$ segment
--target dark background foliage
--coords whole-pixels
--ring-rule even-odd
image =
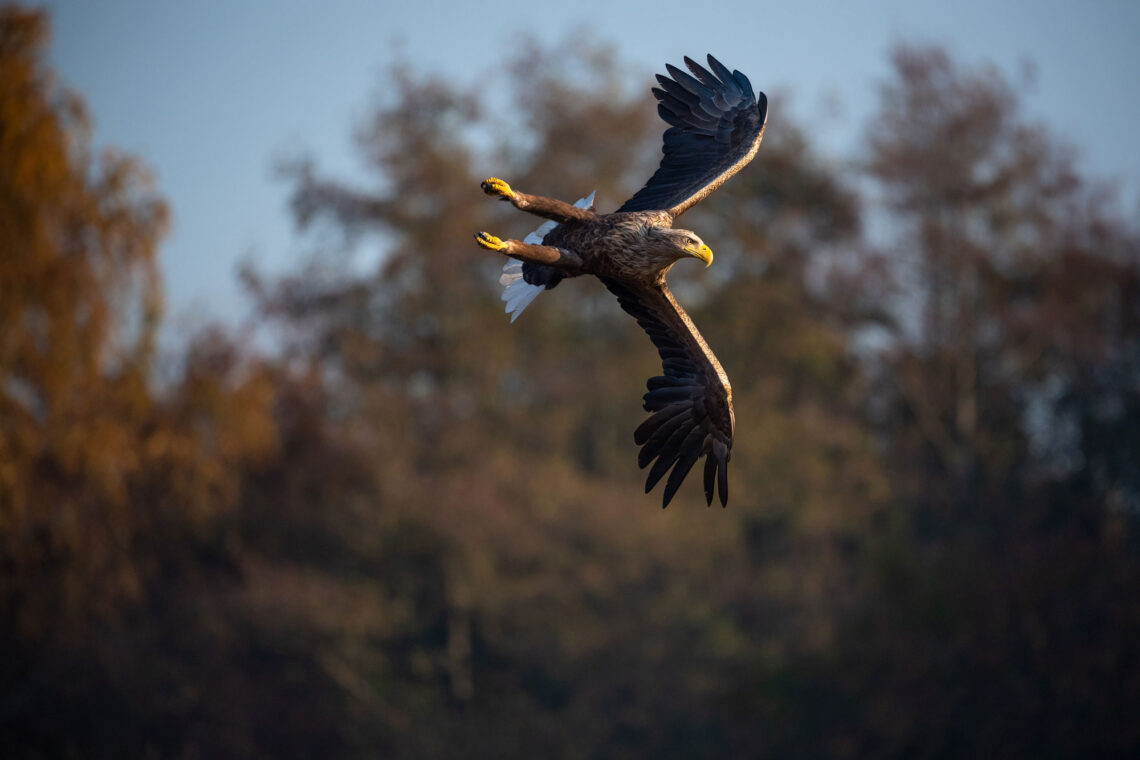
[[[306,156],[284,166],[299,230],[318,249],[304,269],[281,279],[245,272],[271,351],[226,327],[203,332],[180,349],[175,371],[158,372],[154,343],[162,312],[155,257],[167,221],[164,203],[134,157],[91,154],[88,115],[43,65],[44,15],[10,8],[0,13],[0,743],[10,757],[647,757],[1127,757],[1140,750],[1140,474],[1140,236],[1102,185],[1078,172],[1069,148],[1020,114],[1016,87],[991,69],[954,61],[938,48],[900,46],[857,165],[840,167],[817,158],[806,130],[781,117],[754,163],[684,219],[718,251],[711,270],[677,267],[672,282],[733,378],[738,420],[729,509],[706,509],[695,478],[664,513],[641,490],[632,441],[644,379],[658,371],[649,341],[596,281],[566,281],[508,327],[496,290],[500,262],[471,243],[478,228],[520,237],[537,223],[481,196],[478,180],[496,173],[521,188],[572,200],[597,188],[602,209],[614,208],[640,185],[655,163],[661,125],[606,48],[527,49],[501,77],[514,99],[511,130],[462,89],[399,67],[357,136],[373,184],[349,187]],[[382,251],[373,268],[352,264],[360,248]]]

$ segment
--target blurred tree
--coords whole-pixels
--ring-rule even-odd
[[[244,277],[282,350],[264,358],[221,329],[194,336],[161,390],[152,379],[159,298],[153,253],[166,219],[161,202],[130,158],[91,159],[84,111],[42,66],[43,14],[6,9],[0,17],[0,635],[0,743],[11,756],[545,757],[746,755],[761,757],[1126,756],[1140,744],[1132,714],[1140,701],[1137,539],[1138,238],[1044,130],[1024,125],[1012,87],[994,72],[961,69],[939,50],[900,48],[869,147],[869,171],[890,215],[877,249],[864,242],[868,203],[784,116],[753,163],[685,219],[717,249],[716,267],[674,271],[671,282],[732,376],[738,421],[732,508],[705,510],[699,484],[684,486],[668,512],[641,496],[632,439],[644,380],[659,369],[650,341],[596,281],[567,280],[509,326],[497,294],[500,262],[470,241],[478,228],[520,236],[536,224],[483,197],[478,180],[497,173],[522,188],[573,200],[597,188],[600,209],[616,208],[653,170],[662,131],[647,94],[609,50],[572,37],[550,49],[527,44],[481,93],[395,66],[357,140],[370,180],[351,187],[304,157],[285,166],[297,222],[316,254],[299,272],[273,281],[250,271]]]
[[[1136,232],[1115,216],[1106,190],[1081,180],[1072,155],[1042,128],[1024,123],[1014,88],[993,70],[963,71],[941,50],[899,47],[893,57],[898,78],[884,88],[884,104],[869,140],[871,173],[879,181],[900,237],[890,259],[898,288],[893,302],[896,318],[883,373],[899,422],[899,456],[909,457],[925,506],[952,520],[984,501],[1009,496],[1008,487],[1047,466],[1080,458],[1076,450],[1099,441],[1065,436],[1063,415],[1047,408],[1102,363],[1132,363],[1138,323]],[[1129,371],[1122,365],[1114,374],[1127,396]],[[1114,419],[1128,420],[1126,400],[1117,399]],[[1119,483],[1121,467],[1115,466],[1112,481]]]
[[[1120,707],[1140,704],[1135,593],[1140,576],[1136,547],[1140,364],[1140,236],[1114,212],[1111,196],[1080,178],[1071,152],[1021,115],[1016,89],[992,68],[964,69],[940,49],[900,46],[869,139],[869,168],[886,203],[896,241],[885,248],[885,267],[896,287],[886,302],[894,317],[875,357],[877,384],[868,402],[884,445],[896,502],[894,532],[881,544],[872,594],[850,623],[860,649],[843,652],[857,685],[845,739],[853,755],[1124,756],[1140,745],[1140,733]]]
[[[158,713],[170,698],[151,680],[153,701],[131,690],[134,679],[146,682],[146,663],[132,658],[132,646],[145,639],[149,610],[167,603],[172,584],[224,564],[214,519],[237,502],[243,468],[272,451],[276,434],[268,412],[274,393],[264,372],[242,366],[233,345],[217,336],[200,339],[162,396],[151,387],[155,334],[162,309],[155,250],[167,224],[167,209],[136,161],[109,150],[93,158],[88,117],[79,98],[59,87],[42,61],[48,28],[44,12],[0,7],[0,643],[6,652],[0,663],[0,741],[6,752],[39,754],[38,747],[56,747],[54,754],[87,754],[84,748],[131,755],[143,754],[143,735],[124,733],[122,723]]]
[[[364,680],[341,683],[350,700],[380,718],[368,729],[349,723],[344,730],[368,745],[382,739],[407,754],[545,754],[680,752],[723,745],[729,734],[717,715],[721,682],[745,656],[768,668],[792,651],[818,651],[831,643],[836,609],[851,601],[846,589],[860,524],[884,504],[886,489],[848,384],[858,374],[823,292],[811,288],[815,254],[848,245],[859,233],[857,204],[785,119],[749,170],[723,187],[690,222],[714,242],[719,258],[710,273],[676,271],[672,280],[733,376],[740,444],[734,464],[737,499],[728,514],[692,513],[699,484],[664,515],[641,497],[632,441],[644,379],[658,371],[651,344],[596,281],[567,281],[509,327],[497,297],[499,261],[470,243],[473,229],[503,229],[519,236],[535,224],[487,201],[477,183],[493,172],[521,187],[572,199],[598,189],[600,209],[615,208],[648,178],[659,154],[662,126],[641,88],[630,90],[610,52],[575,39],[553,49],[527,48],[511,67],[497,110],[452,85],[396,68],[375,115],[358,133],[362,154],[378,174],[374,187],[353,188],[322,176],[307,159],[288,165],[298,223],[321,240],[356,251],[364,240],[380,249],[376,270],[357,275],[349,254],[331,252],[275,286],[248,275],[266,313],[277,320],[293,364],[313,369],[326,385],[324,421],[373,468],[361,502],[320,500],[359,573],[378,578],[376,650],[342,641],[335,660]],[[297,515],[313,509],[306,491],[277,492],[267,504],[297,503]],[[287,466],[297,481],[310,466],[300,459]],[[297,556],[314,573],[331,567]]]
[[[15,612],[16,629],[62,624],[58,613],[82,606],[92,610],[138,588],[122,558],[131,536],[125,528],[130,474],[139,469],[138,425],[148,406],[146,379],[161,302],[155,260],[156,244],[166,225],[167,207],[151,192],[145,172],[131,159],[108,152],[96,161],[90,154],[88,118],[79,98],[56,87],[40,61],[48,29],[43,14],[6,7],[0,20],[0,376],[0,520],[5,571],[4,607]],[[46,589],[34,584],[51,577]]]

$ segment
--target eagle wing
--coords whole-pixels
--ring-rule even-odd
[[[711,504],[716,483],[722,505],[728,504],[727,465],[730,458],[734,427],[731,389],[724,371],[688,316],[664,284],[653,286],[622,282],[609,278],[602,278],[603,283],[618,299],[620,305],[649,335],[662,357],[664,375],[649,378],[643,406],[651,415],[635,430],[635,442],[642,447],[637,462],[642,469],[654,461],[646,482],[647,494],[672,467],[665,488],[662,507],[667,507],[678,488],[698,459],[705,455],[704,489],[707,502]]]
[[[624,204],[618,211],[666,210],[675,218],[708,195],[750,161],[757,151],[763,135],[767,112],[767,99],[763,92],[756,96],[747,77],[738,71],[731,72],[710,54],[707,58],[711,72],[686,56],[684,60],[692,75],[670,65],[666,67],[672,78],[656,75],[661,88],[653,88],[661,118],[670,125],[663,136],[663,157],[658,169],[645,186]]]

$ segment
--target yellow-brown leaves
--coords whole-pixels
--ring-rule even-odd
[[[82,630],[86,620],[113,615],[123,601],[138,597],[143,587],[138,565],[147,563],[153,534],[174,536],[235,505],[245,470],[273,451],[276,435],[270,412],[276,391],[266,371],[242,366],[237,349],[219,334],[205,335],[188,357],[183,378],[164,394],[154,392],[151,363],[161,304],[156,247],[168,224],[165,202],[154,193],[149,174],[132,158],[109,150],[97,160],[91,156],[87,119],[80,99],[58,88],[40,60],[47,26],[41,13],[0,9],[0,563],[6,569],[0,582],[0,606],[13,626],[33,636]]]

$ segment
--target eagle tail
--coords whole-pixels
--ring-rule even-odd
[[[506,313],[511,315],[510,322],[513,323],[522,312],[545,288],[544,286],[528,284],[523,278],[523,262],[511,258],[504,266],[500,281],[504,288],[501,298],[506,302]]]
[[[505,312],[511,315],[510,322],[513,323],[522,312],[543,290],[554,286],[550,284],[532,284],[525,281],[523,274],[523,262],[510,258],[505,265],[499,280],[504,289],[501,298],[506,304]],[[553,221],[548,220],[525,238],[523,242],[529,244],[542,244],[544,239],[558,224]],[[593,208],[596,191],[587,196],[578,200],[574,205],[580,208]]]

